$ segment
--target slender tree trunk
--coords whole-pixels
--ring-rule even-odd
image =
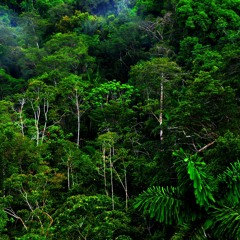
[[[41,111],[40,106],[37,106],[37,109],[35,109],[32,101],[31,102],[31,106],[33,110],[34,114],[34,119],[36,131],[36,137],[37,147],[39,144],[40,135],[39,126],[39,122]]]
[[[117,176],[125,192],[125,208],[127,212],[128,206],[128,189],[127,180],[126,167],[124,163],[124,183],[122,180],[120,176],[114,166],[113,165],[113,169]]]
[[[162,74],[162,79],[160,85],[160,111],[159,116],[160,132],[160,141],[164,140],[163,139],[163,132],[162,128],[163,120],[163,109],[164,93],[163,77],[163,72]]]
[[[39,105],[38,108],[36,112],[34,113],[35,119],[36,134],[37,147],[39,144],[39,140],[40,136],[39,125],[40,111],[41,111]]]
[[[79,97],[76,89],[75,98],[76,103],[77,117],[78,121],[77,122],[77,145],[79,148],[80,140],[80,130],[81,124],[80,126],[81,122],[81,118],[79,106]]]
[[[44,115],[45,120],[44,127],[42,133],[42,137],[41,141],[43,144],[43,142],[45,135],[47,127],[48,115],[49,107],[49,103],[47,99],[44,99],[44,107],[43,105]]]
[[[115,206],[114,199],[114,193],[113,178],[113,169],[112,154],[112,150],[110,146],[109,158],[110,172],[111,191],[112,205],[112,209],[113,211]]]
[[[24,123],[22,113],[23,115],[23,109],[25,102],[26,102],[24,98],[19,101],[20,102],[20,106],[21,106],[19,110],[19,117],[20,119],[21,131],[24,138]]]
[[[109,195],[107,190],[107,186],[106,171],[106,149],[104,146],[102,152],[103,150],[102,160],[103,158],[103,170],[104,182],[104,186],[107,197]]]

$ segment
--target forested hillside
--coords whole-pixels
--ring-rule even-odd
[[[240,27],[240,0],[1,0],[0,5],[0,239],[5,240],[107,240],[235,240],[240,239]]]

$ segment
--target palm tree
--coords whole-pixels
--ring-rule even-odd
[[[240,239],[240,163],[238,160],[231,164],[223,173],[219,174],[217,179],[213,179],[213,177],[208,170],[208,166],[197,153],[192,155],[186,153],[181,149],[172,153],[177,158],[174,164],[176,171],[178,180],[176,186],[170,186],[164,187],[158,186],[149,188],[137,197],[135,203],[135,208],[142,210],[144,214],[148,214],[151,217],[164,224],[176,226],[176,232],[172,235],[171,240],[183,240],[226,239]]]

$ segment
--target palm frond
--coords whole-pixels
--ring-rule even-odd
[[[175,156],[179,159],[175,163],[178,176],[179,184],[180,188],[184,190],[188,188],[190,183],[191,183],[194,189],[194,194],[196,199],[196,203],[200,205],[200,206],[204,206],[206,209],[210,206],[212,202],[215,202],[215,200],[212,193],[213,189],[212,188],[209,184],[211,178],[212,177],[207,174],[207,167],[205,162],[196,154],[192,155],[185,153],[183,149],[182,148],[178,151],[173,152],[173,156]],[[187,173],[189,174],[189,178],[187,178]]]
[[[172,236],[171,240],[184,240],[182,239],[189,240],[203,240],[208,239],[202,224],[197,223],[193,222],[191,223],[186,223],[179,226],[177,232]]]
[[[222,174],[221,173],[218,177],[219,182],[225,183],[228,191],[226,191],[226,197],[231,203],[238,204],[240,199],[240,161],[238,160],[235,162],[230,164],[230,168],[229,166]]]
[[[214,208],[209,212],[210,217],[208,222],[206,222],[205,228],[207,229],[208,228],[212,229],[213,235],[219,239],[230,239],[228,238],[235,239],[239,239],[240,237],[240,206],[234,208],[230,208],[225,206],[216,208]]]
[[[180,212],[182,207],[184,203],[183,202],[179,197],[179,193],[177,188],[173,187],[162,187],[158,186],[156,187],[151,187],[149,188],[137,197],[135,205],[135,208],[142,210],[144,214],[149,214],[151,218],[155,218],[157,221],[162,222],[167,224],[171,224],[174,222],[182,222],[183,220],[181,215],[180,217]]]
[[[188,162],[188,173],[190,177],[190,178],[193,182],[194,192],[196,199],[197,204],[206,208],[210,207],[210,201],[215,203],[215,200],[212,193],[212,189],[210,185],[208,184],[209,176],[207,176],[205,169],[205,163],[199,160],[200,158],[198,157],[197,161],[193,161],[191,158]]]

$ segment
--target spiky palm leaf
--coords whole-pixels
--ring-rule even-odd
[[[230,168],[229,166],[223,173],[218,176],[218,179],[220,183],[224,183],[227,191],[225,193],[225,198],[232,204],[238,204],[240,200],[240,161],[238,160],[235,162],[230,164]]]
[[[192,155],[185,153],[183,149],[182,148],[178,151],[173,152],[173,156],[176,156],[179,160],[175,162],[177,174],[178,174],[179,185],[183,191],[188,188],[190,183],[191,183],[194,189],[194,193],[196,201],[198,205],[203,206],[207,209],[213,201],[214,202],[216,201],[215,200],[212,193],[212,188],[209,184],[209,181],[211,176],[207,175],[206,163],[196,154]],[[189,174],[189,178],[185,176],[187,172]]]
[[[202,224],[197,224],[194,222],[190,223],[186,223],[179,226],[177,231],[176,232],[172,237],[171,240],[184,240],[182,239],[189,240],[204,240],[208,239]]]
[[[219,186],[219,190],[221,190],[221,197],[218,201],[218,206],[214,206],[209,209],[209,219],[205,225],[206,230],[208,228],[212,230],[212,234],[217,238],[221,239],[225,238],[226,239],[240,239],[240,162],[238,159],[228,167],[222,174],[218,175]]]
[[[137,197],[135,207],[136,208],[140,209],[138,210],[143,210],[144,214],[148,213],[149,214],[151,218],[155,218],[157,221],[162,222],[167,224],[171,224],[174,222],[183,222],[183,218],[181,214],[181,210],[184,204],[184,203],[179,197],[179,193],[177,188],[173,187],[162,187],[159,186],[155,187],[151,187],[149,188]]]
[[[210,216],[204,227],[206,229],[211,229],[214,236],[219,239],[239,239],[240,237],[240,206],[233,208],[232,208],[224,206],[220,207],[215,207],[211,210],[209,214]]]
[[[205,230],[208,231],[209,236],[219,239],[240,239],[240,161],[233,162],[218,178],[218,183],[225,184],[224,188],[218,188],[218,194],[213,195],[217,190],[215,181],[211,182],[212,178],[208,173],[207,166],[197,154],[191,155],[186,153],[181,149],[172,154],[178,158],[175,164],[176,170],[178,177],[178,183],[177,187],[153,187],[149,188],[136,199],[135,207],[142,210],[145,214],[147,213],[158,221],[167,224],[179,224],[179,228],[172,238],[172,240],[184,239],[195,240],[201,240],[208,239]]]
[[[190,178],[193,182],[194,189],[194,193],[196,198],[196,203],[200,205],[201,206],[205,206],[203,207],[208,208],[211,202],[215,202],[215,200],[212,193],[212,189],[208,182],[208,178],[211,176],[207,176],[205,169],[204,170],[205,163],[200,161],[195,161],[189,160],[188,165],[188,173],[190,177]]]

